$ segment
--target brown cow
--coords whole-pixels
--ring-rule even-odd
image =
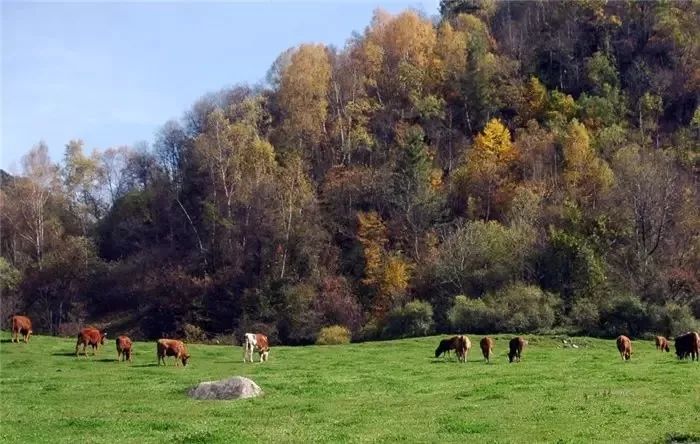
[[[100,346],[103,345],[107,335],[96,328],[92,327],[86,327],[81,330],[77,336],[77,341],[75,351],[76,356],[78,356],[78,351],[81,344],[83,347],[83,352],[87,358],[86,348],[89,344],[93,350],[93,356],[95,356]]]
[[[509,342],[509,352],[508,356],[511,363],[515,361],[520,362],[523,349],[524,349],[528,342],[521,336],[513,338]]]
[[[471,343],[470,339],[466,336],[460,335],[459,337],[458,335],[455,349],[459,362],[467,362],[469,352],[471,348]]]
[[[691,360],[700,360],[700,335],[695,332],[687,332],[675,338],[675,348],[676,354],[679,359],[684,359],[690,356]]]
[[[620,354],[623,361],[631,359],[632,348],[632,344],[630,339],[627,336],[621,335],[616,339],[617,348]]]
[[[116,345],[118,356],[118,361],[127,360],[132,363],[132,342],[130,338],[126,336],[118,336],[116,339]]]
[[[165,366],[165,356],[175,356],[175,366],[179,366],[178,360],[182,361],[182,366],[186,366],[190,356],[185,345],[182,341],[171,339],[163,339],[165,338],[157,340],[157,351],[158,365],[162,362]]]
[[[667,339],[665,337],[661,336],[657,336],[655,337],[655,341],[656,349],[659,350],[669,352],[670,350],[669,344]]]
[[[444,354],[449,355],[450,350],[456,350],[458,345],[459,336],[454,336],[448,339],[441,340],[438,346],[435,351],[435,358],[437,358]]]
[[[30,337],[33,332],[31,320],[27,316],[15,315],[11,317],[12,333],[12,337],[11,341],[19,343],[19,335],[22,335],[25,343],[28,343]]]
[[[268,338],[266,335],[258,333],[245,333],[244,342],[244,364],[249,357],[250,362],[253,362],[253,354],[256,349],[260,356],[260,363],[268,360],[270,348]]]
[[[487,364],[488,363],[490,362],[490,357],[493,351],[494,345],[494,340],[489,337],[485,337],[480,341],[480,345],[482,352]]]

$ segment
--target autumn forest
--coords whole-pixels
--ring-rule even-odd
[[[379,10],[365,29],[352,35],[342,49],[305,42],[280,54],[260,86],[240,85],[202,96],[177,120],[165,122],[149,144],[93,149],[77,138],[67,142],[63,159],[50,159],[43,141],[26,152],[19,175],[2,172],[0,192],[0,282],[3,327],[11,313],[29,314],[36,333],[70,335],[88,322],[143,339],[172,335],[195,342],[253,330],[267,333],[275,343],[313,344],[323,326],[345,326],[355,340],[417,336],[438,332],[564,332],[602,336],[658,334],[673,335],[700,325],[700,5],[697,1],[649,2],[583,0],[578,2],[442,0],[438,17],[428,17],[410,10],[394,16]]]

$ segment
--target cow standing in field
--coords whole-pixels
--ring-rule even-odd
[[[670,350],[669,343],[667,339],[665,337],[661,336],[657,336],[655,337],[655,341],[656,349],[659,350],[669,352]]]
[[[84,354],[87,358],[86,346],[91,346],[93,350],[93,356],[95,356],[100,346],[104,344],[105,339],[107,335],[96,328],[92,327],[85,327],[77,334],[77,341],[75,351],[77,357],[79,348],[82,344]]]
[[[617,348],[620,354],[623,361],[630,360],[632,351],[632,344],[630,339],[627,336],[621,335],[616,339]]]
[[[438,346],[435,351],[435,358],[439,358],[441,355],[445,354],[449,355],[450,350],[456,350],[458,345],[459,336],[454,336],[448,339],[441,340]]]
[[[509,341],[509,355],[508,353],[509,362],[520,362],[523,349],[524,349],[527,344],[527,342],[523,337],[519,336],[514,338]]]
[[[494,345],[494,340],[489,337],[485,337],[481,339],[480,343],[480,347],[482,351],[482,353],[487,363],[491,362],[490,361],[490,357],[493,351]]]
[[[32,325],[31,321],[28,317],[19,315],[15,315],[11,317],[12,338],[11,341],[19,343],[19,335],[22,335],[25,343],[28,343],[30,337],[33,332],[32,329]]]
[[[456,346],[455,350],[458,358],[458,362],[467,362],[469,352],[471,348],[471,343],[470,339],[466,336],[461,335],[457,337]]]
[[[165,366],[165,356],[175,356],[175,366],[179,366],[179,361],[181,361],[183,366],[186,366],[190,356],[184,343],[181,340],[167,339],[162,338],[157,341],[157,351],[158,365],[162,362]]]
[[[253,356],[255,350],[259,353],[261,363],[268,360],[270,348],[268,338],[266,335],[258,333],[245,333],[244,340],[244,363],[248,362],[248,358],[252,363],[254,361]]]
[[[675,338],[675,348],[676,354],[679,359],[684,359],[690,356],[691,360],[700,360],[700,335],[695,332],[688,332]]]
[[[118,336],[116,340],[116,345],[118,356],[118,361],[127,360],[132,363],[132,342],[130,338],[126,336]]]

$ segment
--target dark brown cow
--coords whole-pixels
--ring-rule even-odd
[[[471,343],[470,339],[466,336],[460,335],[459,337],[458,335],[455,349],[459,362],[467,362],[469,350],[471,349]]]
[[[493,351],[494,345],[494,340],[489,337],[485,337],[481,339],[480,344],[480,348],[481,346],[482,353],[487,363],[491,362],[490,361],[490,357]]]
[[[619,335],[616,340],[617,348],[623,361],[630,360],[632,351],[632,342],[627,336]]]
[[[520,362],[523,349],[524,349],[527,344],[527,342],[523,337],[519,336],[514,338],[509,341],[509,352],[508,356],[511,363],[515,361]]]
[[[684,359],[690,356],[691,360],[700,360],[700,335],[695,332],[688,332],[675,337],[675,348],[676,354],[679,359]]]
[[[77,337],[77,341],[75,351],[76,356],[79,355],[78,351],[80,346],[83,345],[83,352],[87,358],[86,348],[88,345],[92,347],[93,351],[93,356],[96,354],[101,344],[103,346],[107,335],[96,328],[92,327],[86,327],[81,330]]]
[[[657,336],[655,337],[655,341],[656,349],[659,350],[669,352],[670,350],[669,343],[667,339],[665,337],[661,336]]]
[[[186,366],[190,356],[184,343],[180,340],[168,339],[163,338],[157,341],[157,351],[158,365],[162,362],[165,366],[165,356],[175,356],[175,366],[179,366],[179,361],[181,361],[183,366]]]
[[[30,337],[33,332],[32,329],[32,325],[31,321],[28,317],[19,315],[15,315],[11,317],[12,337],[11,341],[19,343],[19,335],[21,334],[25,343],[28,343]]]
[[[130,338],[126,336],[118,336],[116,339],[116,345],[118,356],[118,361],[127,360],[132,363],[132,342]]]
[[[435,359],[446,353],[448,357],[450,350],[456,350],[458,345],[459,336],[454,336],[448,339],[441,340],[438,346],[435,351]]]

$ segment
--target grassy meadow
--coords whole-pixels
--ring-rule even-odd
[[[559,338],[531,335],[521,363],[507,364],[507,335],[496,336],[495,360],[486,366],[478,349],[479,335],[469,335],[474,345],[468,363],[432,358],[438,337],[334,346],[273,347],[268,364],[243,364],[241,347],[202,345],[188,345],[192,357],[188,367],[156,366],[155,343],[136,343],[133,364],[118,363],[112,339],[93,359],[74,357],[74,339],[34,336],[29,344],[11,344],[8,333],[2,332],[0,350],[0,442],[90,443],[119,442],[217,443],[232,442],[533,442],[700,442],[700,363],[677,361],[672,353],[657,353],[651,341],[635,340],[632,361],[622,363],[612,340],[574,338],[580,348],[563,348]],[[266,391],[262,398],[239,401],[193,401],[186,396],[186,390],[200,381],[219,379],[236,375],[251,377]]]

